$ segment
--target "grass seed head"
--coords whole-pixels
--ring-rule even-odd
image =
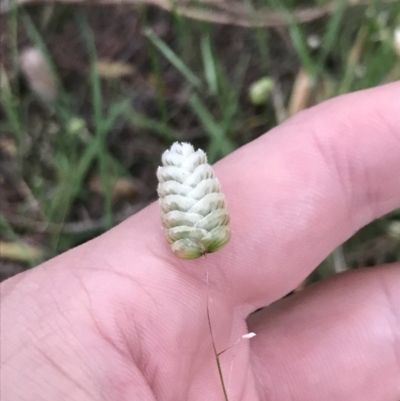
[[[229,218],[224,195],[221,191],[220,183],[216,177],[212,168],[207,162],[207,156],[201,149],[195,150],[191,144],[175,142],[170,149],[165,151],[162,156],[162,165],[157,169],[159,203],[161,211],[161,218],[166,238],[175,254],[184,259],[194,259],[208,253],[217,251],[227,244],[230,238]]]

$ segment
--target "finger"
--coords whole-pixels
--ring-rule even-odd
[[[400,83],[396,83],[336,98],[301,113],[257,140],[240,149],[216,165],[216,171],[226,195],[231,216],[232,238],[229,244],[221,251],[193,261],[181,261],[171,252],[162,232],[158,205],[153,204],[82,250],[84,258],[96,258],[125,272],[140,271],[149,280],[161,274],[154,266],[154,259],[161,261],[160,269],[172,263],[175,272],[204,279],[206,270],[210,271],[210,284],[217,287],[220,293],[228,294],[234,303],[249,305],[248,310],[270,303],[290,291],[338,245],[348,238],[363,225],[400,205],[400,114],[398,110]],[[148,255],[155,256],[149,264]],[[163,277],[163,286],[168,278]]]
[[[249,317],[249,329],[258,334],[251,342],[253,370],[258,380],[261,398],[270,400],[325,401],[343,400],[350,401],[396,401],[400,398],[400,264],[375,269],[362,270],[341,274],[310,287],[294,296],[285,299]]]
[[[400,88],[399,83],[337,98],[306,111],[254,142],[235,153],[223,163],[218,171],[223,181],[232,215],[233,244],[227,247],[219,262],[236,284],[237,293],[243,303],[250,303],[257,306],[270,303],[290,291],[316,267],[333,249],[348,238],[361,227],[374,219],[400,206],[400,115],[398,111],[398,99]]]

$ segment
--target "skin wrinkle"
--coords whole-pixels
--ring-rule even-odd
[[[324,161],[326,169],[329,173],[330,179],[333,183],[338,183],[345,200],[346,208],[346,213],[347,219],[351,220],[353,216],[354,204],[353,194],[351,190],[349,190],[349,182],[353,181],[349,169],[352,164],[348,162],[348,156],[343,157],[342,149],[338,147],[336,143],[332,144],[331,138],[327,138],[322,135],[320,130],[317,131],[315,128],[311,130],[311,137],[317,151]]]
[[[58,312],[57,316],[62,318],[64,321],[54,320],[54,323],[58,325],[58,329],[54,328],[50,331],[49,330],[49,335],[54,335],[54,333],[61,333],[65,332],[63,323],[65,322],[67,327],[70,319],[66,314],[62,308],[61,308],[59,303],[55,297],[53,292],[50,292],[49,295],[53,300],[53,305]],[[82,349],[85,349],[85,345],[78,333],[73,330],[69,330],[69,335],[72,336],[76,343],[80,345]],[[69,350],[73,352],[78,360],[82,359],[82,355],[80,351],[74,347],[70,347]],[[87,363],[85,369],[88,376],[95,376],[92,369]],[[93,319],[93,315],[89,312],[89,316]],[[82,285],[82,280],[78,280]],[[57,363],[54,361],[55,365]]]
[[[153,373],[149,374],[153,366],[152,365],[149,351],[143,346],[148,342],[144,340],[148,337],[148,333],[146,336],[146,331],[135,322],[137,337],[137,341],[140,345],[138,354],[135,356],[134,360],[140,372],[142,372],[144,378],[149,387],[154,393],[155,385],[155,378]],[[128,344],[129,352],[135,355],[135,351],[133,346],[137,346],[137,344]]]
[[[165,381],[165,374],[160,375],[159,366],[151,363],[150,362],[144,366],[142,361],[139,366],[140,366],[142,372],[148,372],[145,374],[147,381],[153,390],[156,395],[163,387],[162,385]],[[147,334],[138,334],[141,336],[143,344],[147,344],[146,347],[146,351],[143,352],[144,355],[147,355],[146,359],[150,360],[152,345],[154,341],[159,342],[158,337],[154,337],[154,335],[159,333],[148,331],[144,329],[139,331],[139,333],[142,332]],[[174,359],[172,359],[167,363],[172,363]],[[186,324],[182,326],[182,331],[186,325]],[[179,332],[175,335],[179,338]],[[183,319],[179,318],[180,322]]]
[[[369,214],[366,220],[369,221],[373,221],[380,217],[378,212],[379,208],[379,197],[375,194],[373,182],[374,181],[371,176],[370,168],[364,168],[362,171],[363,180],[365,184],[364,186],[365,190],[365,204],[368,205],[369,210]]]
[[[7,348],[8,358],[4,358],[5,350],[4,343],[3,340],[0,349],[1,350],[0,354],[2,363],[8,362],[20,354],[23,354],[26,348],[29,348],[30,342],[30,337],[36,337],[36,330],[31,329],[33,328],[26,327],[25,319],[23,318],[23,322],[19,322],[20,314],[20,305],[18,305],[10,310],[12,308],[9,308],[9,313],[14,315],[11,324],[18,326],[19,323],[21,333],[22,332],[25,333],[29,332],[32,336],[26,336],[26,340],[23,336],[20,340],[20,344],[18,348],[13,347],[13,352],[10,352]],[[6,311],[0,310],[0,317],[1,321],[0,332],[1,335],[0,340],[3,336],[3,329],[5,325],[4,319],[5,317],[3,313]],[[24,281],[29,280],[29,276],[25,276],[25,277],[21,275],[21,280],[17,280],[18,283]],[[4,299],[0,299],[0,306],[3,310],[3,307],[6,303]],[[11,290],[9,294],[12,298],[12,285],[10,285]],[[34,297],[31,301],[35,302]],[[11,318],[6,317],[7,321]],[[36,316],[36,320],[38,320],[38,316]],[[8,329],[12,329],[15,327],[11,327]],[[32,310],[29,312],[32,313]]]
[[[139,329],[138,322],[131,318],[135,315],[135,314],[130,303],[127,305],[123,305],[127,303],[121,301],[117,311],[113,307],[113,313],[116,318],[114,320],[118,329],[116,334],[106,333],[101,327],[97,317],[95,318],[96,324],[103,338],[125,359],[129,356],[132,362],[135,362],[142,372],[144,370],[145,364],[143,364],[145,351],[144,353],[141,344],[144,344],[144,336],[142,334],[143,330]],[[133,281],[138,287],[140,285],[129,275],[125,275],[114,270],[112,273],[125,279]],[[151,294],[151,292],[146,290],[141,286],[141,291],[144,292],[153,303],[155,308],[157,308],[157,302]],[[126,337],[127,327],[129,327],[129,334],[136,333],[135,337],[131,336],[130,340]],[[128,353],[123,351],[118,344],[125,344]],[[127,319],[121,319],[121,311],[123,311]],[[126,326],[126,322],[130,322],[128,326]],[[135,352],[132,346],[133,344],[135,347]],[[132,330],[132,325],[134,326],[134,330]],[[94,313],[96,316],[98,313]]]
[[[383,214],[379,212],[379,195],[376,189],[376,182],[371,173],[374,172],[371,166],[367,166],[364,164],[357,165],[357,167],[354,162],[349,164],[352,169],[352,182],[362,182],[365,184],[363,186],[365,194],[363,197],[364,202],[363,207],[367,204],[369,211],[366,217],[363,218],[364,221],[372,221],[378,218]],[[377,132],[384,121],[374,116],[369,123],[369,127],[372,125],[377,125]],[[355,149],[355,153],[359,155],[359,150],[356,144]],[[360,226],[360,223],[355,222],[355,226]],[[379,110],[377,110],[375,115],[379,115]],[[366,223],[361,223],[363,225]]]
[[[116,350],[119,355],[124,359],[130,362],[138,362],[133,353],[132,349],[129,344],[132,340],[129,342],[125,336],[126,328],[124,331],[120,326],[120,332],[122,336],[125,341],[126,350],[128,351],[128,355],[123,350],[123,348],[119,347],[116,341],[111,338],[103,329],[100,324],[100,323],[96,317],[96,315],[93,311],[92,298],[89,291],[81,278],[76,277],[81,281],[82,286],[80,287],[83,289],[87,296],[88,301],[90,305],[87,310],[92,319],[92,321],[97,332],[104,340],[107,343]],[[114,271],[113,273],[116,275],[126,276]],[[136,324],[131,322],[130,326],[128,327],[132,327],[132,323],[136,327]],[[120,325],[118,318],[116,325]],[[136,340],[135,344],[140,344],[140,342]],[[141,347],[138,347],[139,355],[140,353]],[[109,381],[112,381],[111,377]],[[129,276],[125,278],[130,278]],[[121,319],[121,324],[123,321]]]
[[[197,364],[195,363],[188,367],[187,372],[187,380],[183,384],[179,383],[180,389],[184,386],[185,390],[184,394],[182,398],[186,400],[190,394],[191,388],[190,383],[195,380],[197,375],[200,370],[201,372],[201,367],[209,361],[203,357],[200,351],[201,347],[199,345],[199,349],[189,353],[191,360],[195,361],[199,361]],[[207,347],[208,349],[211,347]]]
[[[95,401],[99,400],[98,399],[86,389],[86,387],[82,385],[78,381],[74,379],[68,374],[66,370],[62,368],[60,364],[56,363],[52,358],[48,356],[46,352],[40,348],[41,347],[35,346],[36,350],[50,365],[54,369],[60,373],[64,377],[71,382],[75,384],[77,388],[81,390],[83,394],[85,394]],[[52,385],[52,383],[48,381],[48,384]]]
[[[264,368],[261,362],[261,358],[256,354],[254,347],[253,348],[250,343],[250,350],[249,359],[251,363],[255,385],[259,396],[259,401],[270,401],[271,399],[272,393],[270,389],[272,388],[271,381],[272,383],[272,377],[269,370]],[[255,312],[249,317],[253,318],[260,312],[264,310],[264,307]],[[255,330],[257,335],[257,330],[247,325],[249,331]]]
[[[159,373],[159,369],[158,365],[154,367],[154,365],[151,360],[151,355],[147,350],[146,352],[141,344],[139,348],[132,348],[132,341],[127,340],[127,345],[129,349],[130,354],[136,354],[133,359],[134,360],[143,380],[154,395],[157,396],[157,390],[159,387],[159,383],[157,379]],[[137,327],[137,335],[138,343],[145,344],[144,338],[147,336]],[[151,374],[148,373],[152,370]]]
[[[252,380],[253,374],[252,367],[250,363],[250,342],[247,340],[243,340],[243,339],[240,341],[246,341],[245,345],[247,349],[247,352],[249,356],[246,360],[246,366],[245,364],[246,374],[246,380],[243,381],[246,383],[253,383],[253,378]],[[230,366],[230,373],[227,381],[228,395],[229,393],[229,389],[231,385],[231,373],[233,369],[233,365],[237,359],[233,358],[231,362],[232,366]],[[240,400],[244,399],[246,395],[246,391],[248,391],[248,389],[246,385],[242,386],[242,387],[241,391],[238,396]],[[257,400],[259,400],[259,397],[257,397]]]
[[[342,183],[343,193],[348,203],[348,215],[349,221],[354,221],[353,226],[358,227],[365,225],[365,221],[373,221],[382,214],[378,212],[378,201],[376,188],[376,184],[371,175],[372,167],[361,163],[354,163],[360,153],[358,143],[360,135],[355,133],[353,128],[354,124],[353,117],[351,114],[344,113],[340,118],[335,118],[332,123],[336,128],[337,132],[348,137],[348,141],[353,144],[353,147],[349,146],[342,148],[337,140],[331,136],[328,137],[327,145],[329,146],[332,153],[333,166],[337,176]],[[357,208],[360,209],[360,202],[354,200],[355,193],[351,189],[358,186],[364,189],[363,203],[361,206],[365,207],[367,205],[369,211],[362,218],[361,222],[355,220]],[[375,118],[370,118],[368,125],[370,127],[373,121],[378,120]],[[375,123],[379,128],[381,123]],[[324,123],[318,120],[318,123],[322,124]],[[365,185],[359,185],[361,181]],[[324,145],[321,145],[322,150]],[[365,158],[360,159],[365,160]]]
[[[115,341],[110,337],[106,333],[100,326],[98,320],[95,316],[96,314],[90,306],[87,310],[88,310],[93,322],[99,333],[102,338],[115,349],[119,352],[120,356],[122,354],[116,345]],[[120,272],[113,270],[100,269],[96,268],[87,267],[83,269],[79,269],[80,273],[85,270],[89,272],[96,270],[97,272],[102,271],[108,275],[115,275],[124,279],[124,280],[128,280],[133,281],[137,286],[137,282],[129,275],[120,273]],[[92,298],[87,287],[84,283],[81,276],[78,274],[77,270],[71,270],[77,280],[81,283],[81,289],[83,289],[87,296],[90,303],[92,303]],[[106,377],[108,382],[112,379]]]
[[[370,166],[366,167],[364,164],[364,169],[360,172],[364,174],[366,193],[363,206],[368,205],[372,214],[367,216],[368,221],[372,221],[382,216],[381,207],[379,207],[379,203],[383,201],[379,199],[379,192],[376,191],[377,185],[376,177],[372,177],[371,173],[376,175],[376,171]],[[369,118],[369,128],[373,125],[376,126],[376,131],[389,133],[398,145],[400,142],[400,131],[398,126],[392,126],[391,122],[383,112],[381,108],[377,107],[374,111],[374,116]]]
[[[388,293],[392,295],[392,306],[396,307],[400,317],[399,303],[394,300],[393,296],[400,295],[397,291],[399,280],[394,280],[388,281],[391,272],[389,271],[390,267],[382,267],[377,270],[365,269],[341,274],[314,285],[302,293],[300,293],[294,298],[288,298],[277,303],[272,307],[270,316],[264,312],[264,317],[252,322],[251,329],[260,334],[256,339],[265,341],[263,347],[259,342],[253,351],[257,352],[261,351],[261,355],[254,354],[254,359],[258,362],[255,366],[255,371],[263,372],[260,377],[259,381],[264,381],[266,390],[270,385],[268,376],[264,378],[262,374],[268,375],[269,369],[269,349],[273,350],[274,342],[271,342],[271,336],[279,341],[281,328],[275,331],[272,322],[275,321],[275,325],[287,324],[293,320],[299,322],[295,317],[300,317],[303,322],[303,329],[308,324],[313,325],[319,323],[314,321],[314,316],[309,316],[305,312],[314,304],[318,303],[318,297],[325,295],[325,299],[321,299],[321,308],[326,304],[330,313],[331,319],[335,321],[335,313],[338,312],[338,318],[341,316],[347,320],[336,323],[341,325],[355,335],[352,341],[353,345],[346,344],[346,336],[339,336],[337,341],[343,341],[343,345],[349,347],[350,355],[353,347],[358,344],[358,335],[361,343],[369,340],[368,335],[364,336],[371,330],[369,324],[373,324],[372,319],[368,322],[368,311],[370,310],[375,316],[371,316],[374,320],[384,318],[380,312],[379,304],[383,301],[385,306],[385,299],[382,298],[383,292],[381,280],[384,279],[385,283],[388,287]],[[380,363],[376,364],[380,357],[374,353],[373,349],[363,348],[368,351],[366,355],[371,364],[371,369],[379,370]],[[350,298],[340,297],[340,293],[344,294],[351,288],[349,283],[355,283],[359,282],[363,285],[357,291],[358,295],[349,294]],[[323,323],[323,330],[326,331],[329,327],[327,319],[323,315],[322,309],[319,310],[314,308]],[[346,303],[350,301],[355,303],[351,315],[346,315]],[[335,293],[338,304],[336,307],[329,305],[329,300]],[[386,347],[385,356],[382,363],[388,363],[390,355],[389,347]],[[400,269],[400,263],[391,269],[399,277]],[[309,341],[306,331],[299,337],[304,341]],[[373,291],[374,297],[367,301],[363,298]],[[276,399],[279,400],[279,396],[273,397],[270,394],[265,400],[271,401]],[[308,400],[311,398],[301,398],[300,391],[294,399],[299,400]],[[310,328],[310,334],[318,335],[318,330]],[[297,384],[291,388],[298,391],[301,390],[301,386]],[[262,366],[261,360],[257,361],[257,356],[263,360],[264,366]],[[333,399],[343,400],[344,393],[340,398],[329,398]],[[277,391],[277,394],[280,394],[279,386],[275,386]],[[357,401],[362,398],[350,398],[348,399]],[[273,374],[278,375],[282,370],[280,369]],[[391,377],[397,376],[393,371]],[[393,321],[391,321],[390,327],[393,327]],[[311,400],[319,399],[314,396]],[[372,338],[371,347],[375,339]],[[386,307],[383,313],[388,312]],[[374,355],[377,360],[371,359]],[[372,307],[367,307],[369,302]],[[260,367],[256,366],[260,361]],[[375,398],[368,398],[369,401]],[[379,289],[379,291],[374,291],[374,289]],[[363,391],[359,387],[358,391]],[[281,316],[282,322],[278,317]],[[280,382],[284,383],[286,379]],[[363,365],[367,366],[368,362]],[[253,317],[257,317],[256,313]],[[357,318],[361,318],[360,322]]]
[[[136,345],[144,343],[140,341],[139,335],[134,342],[132,337],[129,341],[124,334],[127,332],[126,326],[125,328],[119,327],[119,335],[121,335],[125,341],[126,348],[129,353],[125,352],[117,345],[117,341],[114,337],[113,339],[111,334],[107,334],[103,329],[99,320],[96,316],[98,313],[94,312],[93,307],[91,308],[87,308],[97,331],[107,344],[111,345],[123,359],[129,362],[136,362],[136,366],[141,367],[140,360],[139,362],[137,356],[134,355],[133,348],[129,345],[134,344]],[[133,281],[136,287],[140,284],[130,275],[121,273],[113,269],[111,270],[87,267],[84,269],[89,272],[94,271],[114,275],[126,281]],[[81,283],[81,287],[86,294],[90,305],[93,301],[90,292],[81,277],[76,272],[75,276]],[[154,388],[151,384],[148,379],[143,376],[142,369],[139,369],[142,380],[145,383],[152,393],[154,393]],[[113,375],[106,377],[110,388],[114,386],[111,384],[117,380],[119,384],[121,379],[115,380]],[[137,328],[137,324],[133,319],[126,320],[130,322],[129,327],[132,328],[132,323]],[[126,324],[126,321],[119,319],[115,319],[117,325],[121,324],[119,322]],[[145,292],[153,302],[156,302],[149,291]],[[135,349],[136,354],[140,354],[141,347]],[[110,399],[122,399],[119,397],[117,398],[113,397]],[[104,397],[105,401],[110,398]],[[132,315],[132,311],[130,309],[130,315]],[[111,269],[113,267],[109,264],[108,264]],[[137,334],[140,331],[136,330]]]
[[[96,368],[97,362],[94,368],[88,365],[90,363],[84,363],[85,359],[83,358],[81,353],[73,347],[67,347],[66,349],[73,352],[76,356],[76,360],[81,361],[81,366],[80,364],[81,371],[85,373],[85,376],[91,378],[95,380],[97,374],[96,373],[97,369]],[[59,368],[58,370],[66,377],[71,381],[77,385],[78,385],[78,381],[69,374],[66,370],[62,369],[60,364],[53,360],[52,364],[54,368]],[[73,331],[69,332],[74,338],[82,347],[84,350],[85,345]],[[46,352],[40,349],[37,343],[37,348],[42,354],[44,356],[48,357],[49,363],[51,360],[50,356],[47,356]],[[67,360],[72,357],[65,353],[61,357],[62,362],[63,361]],[[59,331],[53,329],[53,333],[57,333],[63,330],[61,326]],[[81,374],[79,372],[79,377]],[[65,356],[65,359],[62,357]]]
[[[152,390],[142,374],[138,369],[134,369],[131,374],[125,375],[123,379],[120,375],[116,375],[114,371],[110,374],[111,389],[107,393],[106,401],[133,401],[137,400],[144,401],[156,401]]]
[[[226,317],[230,321],[229,325],[232,329],[228,336],[222,342],[217,339],[222,337],[218,336],[219,330],[218,323],[211,314],[210,318],[211,322],[211,328],[217,353],[220,354],[220,359],[222,367],[225,383],[227,385],[229,375],[242,370],[244,367],[248,372],[249,360],[249,345],[248,340],[241,340],[239,343],[235,344],[238,339],[244,334],[248,332],[247,325],[243,318],[238,317],[238,308],[234,307],[231,313],[228,308],[225,308],[224,313]],[[231,386],[236,395],[238,391],[238,380],[232,381]],[[239,374],[240,381],[244,385],[239,388],[239,390],[244,387],[245,381],[243,374]],[[211,345],[211,333],[207,329],[206,337]],[[211,368],[215,373],[217,370],[216,362],[211,365]],[[231,370],[231,361],[234,356],[234,363]],[[241,361],[244,365],[238,365]]]
[[[111,340],[105,334],[101,328],[97,320],[94,312],[93,311],[93,306],[92,297],[90,294],[90,292],[87,287],[84,283],[84,280],[80,276],[76,274],[75,277],[80,283],[81,284],[81,288],[84,292],[86,295],[87,299],[89,303],[88,307],[86,309],[89,315],[90,316],[98,334],[107,342],[111,344],[113,344]]]
[[[247,370],[247,379],[246,384],[247,382],[246,388],[244,388],[241,400],[248,401],[261,401],[258,391],[256,389],[255,377],[252,365],[251,364],[250,356],[248,360],[249,367]]]
[[[312,112],[314,108],[319,108],[322,112],[325,109],[331,109],[329,115],[333,120],[333,124],[339,126],[345,124],[346,127],[350,127],[349,132],[354,132],[354,116],[352,113],[353,108],[351,107],[353,98],[358,94],[351,94],[334,100],[313,107],[291,118],[292,122],[288,125],[293,126],[297,121],[297,116],[300,123],[310,123],[306,120],[310,113],[314,121],[313,126],[318,128],[313,132],[322,132],[320,126],[323,130],[327,123],[321,118],[316,117]],[[365,114],[365,120],[369,122],[367,128],[371,129],[371,125],[377,125],[376,131],[387,132],[393,133],[397,143],[400,139],[399,131],[397,126],[392,124],[392,120],[387,119],[387,109],[380,105],[374,108],[372,118],[369,114],[370,105],[366,96],[364,102],[367,106],[359,112]],[[368,204],[369,198],[372,201],[377,198],[376,191],[372,190],[376,186],[370,176],[371,167],[363,167],[358,166],[354,170],[356,174],[352,180],[354,182],[358,182],[362,177],[366,183],[366,195],[364,198],[364,206]],[[364,221],[369,220],[373,220],[382,215],[378,210],[381,209],[376,206],[377,200],[375,204],[369,207],[371,214],[361,219]],[[341,113],[339,117],[333,117],[337,115],[335,112],[336,105],[340,100],[342,104]],[[357,143],[355,143],[354,149],[358,149]],[[352,167],[354,163],[348,164]],[[346,102],[349,107],[345,107]],[[369,135],[367,139],[373,137]],[[337,143],[336,147],[339,147],[339,143]],[[361,140],[365,139],[361,136]],[[364,133],[361,130],[361,135]],[[361,225],[358,222],[357,226]]]
[[[389,323],[389,327],[393,327],[393,341],[394,353],[398,366],[399,376],[400,378],[400,310],[398,315],[396,312],[395,301],[391,298],[393,298],[387,284],[387,281],[383,275],[381,275],[380,280],[381,286],[383,291],[382,291],[386,299],[388,307],[388,310],[391,314],[395,322],[394,326]],[[398,268],[400,268],[400,264],[394,265]],[[399,393],[400,391],[400,382],[399,384]]]
[[[400,147],[400,130],[393,129],[389,129],[389,132],[391,132],[395,141],[397,142]],[[382,121],[385,122],[386,122],[383,118],[382,116]]]
[[[131,313],[126,312],[125,308],[121,307],[123,314],[119,314],[127,319],[121,319],[116,321],[117,327],[122,340],[121,343],[125,345],[128,352],[127,353],[118,347],[115,340],[110,342],[120,353],[124,358],[130,358],[131,361],[136,363],[137,366],[143,366],[143,350],[141,344],[140,337],[141,339],[141,333],[136,322],[129,320],[129,316]],[[135,332],[135,341],[133,341],[133,337],[130,333]],[[127,330],[126,321],[130,322],[129,326],[129,330]],[[136,345],[137,347],[135,350],[131,345]],[[129,331],[129,337],[127,336]]]
[[[298,401],[298,394],[296,394],[296,388],[295,390],[294,386],[289,387],[288,385],[289,391],[289,395],[288,393],[289,399],[289,401]]]
[[[5,367],[7,364],[8,363],[17,357],[22,353],[22,355],[31,344],[31,342],[27,340],[21,339],[21,345],[17,348],[11,353],[8,354],[8,358],[6,358],[2,357],[1,362]],[[3,344],[0,348],[0,352],[3,346]],[[0,373],[0,377],[1,379],[1,375]],[[1,320],[0,322],[1,324]]]
[[[393,138],[398,144],[400,147],[400,131],[397,125],[393,126],[392,125],[387,118],[387,117],[379,107],[375,112],[376,117],[377,119],[382,125],[383,126],[381,131],[391,133],[393,137]]]
[[[207,266],[206,278],[207,281],[203,284],[208,285],[207,292],[207,297],[211,293],[219,294],[220,297],[222,293],[227,302],[229,301],[229,305],[234,306],[236,303],[234,299],[235,294],[230,290],[229,285],[230,281],[228,280],[229,270],[220,269],[218,272],[218,276],[216,279],[215,276],[216,276],[215,271],[209,272],[208,268]],[[208,280],[207,278],[208,274]]]

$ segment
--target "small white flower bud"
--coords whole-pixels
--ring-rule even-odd
[[[252,104],[257,105],[261,105],[265,103],[268,99],[272,91],[274,86],[274,81],[268,77],[264,77],[252,83],[249,89],[249,97]]]
[[[162,166],[157,169],[159,203],[161,211],[161,219],[166,238],[175,254],[183,259],[194,259],[207,253],[214,252],[222,248],[230,240],[229,217],[225,204],[225,198],[212,168],[207,162],[207,155],[200,149],[195,151],[191,144],[175,142],[170,149],[164,152],[162,156]]]

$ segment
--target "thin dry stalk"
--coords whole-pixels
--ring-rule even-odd
[[[309,8],[300,8],[289,13],[276,12],[266,8],[250,9],[250,7],[237,1],[227,0],[199,0],[198,2],[191,4],[186,0],[177,0],[173,1],[167,0],[17,0],[18,5],[37,3],[93,4],[124,4],[141,5],[146,4],[153,5],[168,11],[173,11],[189,18],[221,24],[227,24],[245,27],[278,27],[287,25],[289,22],[304,23],[313,21],[333,13],[337,6],[336,0],[324,6]],[[11,0],[6,0],[1,2],[0,7],[0,13],[5,13],[11,10],[13,4]],[[354,0],[347,7],[364,6],[370,4],[370,0]],[[398,0],[385,0],[381,3],[391,3]]]
[[[309,104],[311,94],[311,90],[313,86],[313,80],[311,76],[304,70],[306,69],[301,68],[298,73],[295,81],[291,97],[289,104],[289,114],[293,115],[297,113],[306,108]]]

